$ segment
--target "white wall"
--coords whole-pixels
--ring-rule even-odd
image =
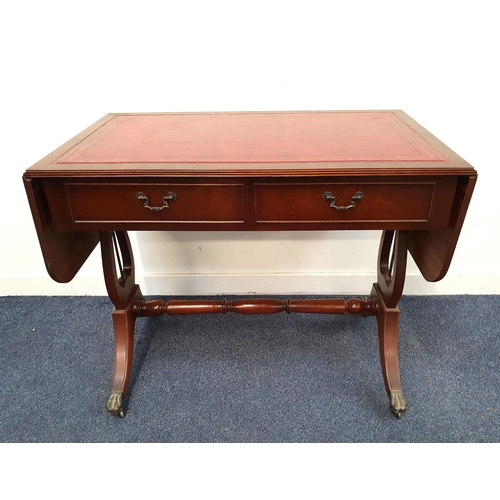
[[[93,254],[72,283],[64,286],[51,281],[46,273],[21,180],[22,171],[108,112],[169,111],[403,109],[479,170],[479,180],[449,275],[439,284],[426,283],[410,261],[406,294],[500,293],[499,226],[499,117],[500,111],[498,57],[500,42],[495,2],[487,1],[337,1],[165,2],[53,1],[12,1],[2,7],[0,100],[1,114],[2,193],[0,197],[0,295],[73,294],[105,294],[98,251]],[[132,234],[139,282],[146,294],[273,293],[367,293],[374,278],[379,233],[327,232],[293,233],[140,233]]]

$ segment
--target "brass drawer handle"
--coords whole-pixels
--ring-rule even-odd
[[[154,212],[159,212],[165,208],[169,208],[169,201],[176,201],[177,196],[174,192],[170,192],[163,197],[163,206],[157,207],[153,207],[149,205],[149,198],[142,192],[138,192],[136,195],[136,199],[140,202],[144,202],[144,207]]]
[[[333,196],[331,192],[327,191],[328,192],[323,193],[322,197],[324,201],[330,201],[330,208],[333,208],[339,211],[345,211],[351,208],[355,208],[355,203],[360,201],[364,198],[364,194],[359,191],[352,196],[350,200],[350,205],[346,206],[337,206],[335,201],[337,201],[335,196]]]

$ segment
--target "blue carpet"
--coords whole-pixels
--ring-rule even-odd
[[[221,315],[139,318],[136,327],[136,347],[127,417],[122,420],[109,415],[105,408],[111,385],[113,352],[111,314],[112,306],[107,297],[0,297],[0,442],[464,442],[500,442],[500,340],[497,317],[500,306],[500,296],[435,296],[431,297],[403,297],[400,303],[400,358],[402,382],[409,409],[400,421],[391,416],[381,374],[375,318],[282,313],[267,316]]]

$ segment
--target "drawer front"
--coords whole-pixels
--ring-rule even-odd
[[[450,183],[446,179],[442,181],[414,182],[313,182],[309,183],[299,182],[278,183],[270,182],[255,183],[255,213],[257,223],[298,224],[323,224],[333,223],[337,226],[365,223],[374,224],[404,223],[421,225],[431,223],[435,225],[446,224],[450,214],[454,190],[453,179]],[[433,210],[437,202],[440,210]]]
[[[113,182],[103,180],[49,180],[44,183],[44,189],[55,229],[60,231],[83,230],[249,230],[394,229],[423,230],[446,228],[449,222],[457,185],[457,177],[407,179],[389,178],[373,179],[361,178],[298,179],[292,180],[283,178],[263,179],[177,179],[156,181],[149,179],[130,181],[117,179]]]
[[[76,183],[66,182],[65,186],[72,222],[78,224],[120,222],[159,224],[206,223],[239,223],[244,221],[244,183],[199,183],[195,184],[183,183]]]

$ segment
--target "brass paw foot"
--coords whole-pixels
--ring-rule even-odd
[[[390,395],[390,410],[399,420],[402,416],[406,409],[406,403],[402,393],[402,391],[392,391]]]
[[[122,393],[112,393],[107,403],[107,408],[108,412],[121,418],[125,418],[125,410],[122,403],[123,399]]]

